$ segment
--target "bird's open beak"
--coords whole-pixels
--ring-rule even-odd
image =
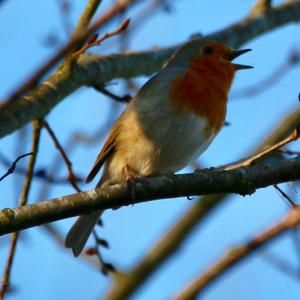
[[[252,50],[253,49],[244,49],[240,50],[234,50],[228,55],[228,59],[231,61],[238,57],[239,56],[244,54]],[[247,69],[253,68],[253,66],[245,65],[238,64],[232,63],[236,70]]]

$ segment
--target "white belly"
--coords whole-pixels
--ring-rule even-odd
[[[118,140],[116,151],[109,162],[106,169],[106,177],[110,178],[110,183],[119,182],[124,180],[124,166],[127,165],[132,169],[135,174],[142,176],[152,176],[170,172],[175,172],[183,168],[198,157],[202,153],[203,153],[211,142],[215,135],[207,131],[207,124],[204,120],[193,114],[182,116],[178,118],[161,119],[159,122],[153,122],[150,127],[142,128],[136,114],[130,114],[127,117]]]

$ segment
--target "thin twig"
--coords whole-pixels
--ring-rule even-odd
[[[271,265],[278,270],[291,277],[295,279],[299,282],[300,278],[300,273],[298,269],[294,267],[289,263],[285,260],[277,255],[276,255],[265,250],[263,250],[262,252],[261,250],[260,256],[267,262]],[[293,229],[295,230],[297,228],[293,228],[292,231]]]
[[[218,278],[231,268],[247,258],[261,247],[266,245],[270,242],[284,233],[288,230],[295,228],[300,224],[300,208],[296,208],[290,212],[279,222],[255,237],[244,245],[235,247],[229,250],[218,260],[211,266],[209,267],[203,272],[173,299],[180,300],[195,299],[197,295],[198,295]]]
[[[81,144],[86,145],[92,145],[99,142],[110,127],[114,119],[117,112],[114,108],[114,106],[110,106],[110,111],[107,115],[107,120],[105,121],[103,126],[92,135],[89,135],[83,132],[74,132],[69,138],[64,147],[65,151],[70,155],[75,149],[77,147]],[[54,178],[54,174],[57,174],[60,168],[62,167],[60,154],[59,152],[50,164],[50,167],[48,171],[49,175],[47,176],[50,178]],[[54,240],[59,242],[60,245],[64,247],[64,239],[50,224],[46,224],[42,227],[46,229],[47,233],[54,238]],[[46,185],[41,186],[39,193],[37,195],[37,203],[42,199],[47,199],[51,186],[51,185],[47,183],[53,183],[50,181],[46,181]],[[87,261],[95,267],[99,268],[99,262],[89,256],[85,255],[81,255],[80,257]],[[63,181],[69,183],[69,180],[65,180]]]
[[[89,0],[85,8],[85,9],[81,15],[77,24],[72,35],[72,38],[76,37],[79,34],[83,31],[87,29],[100,4],[102,3],[102,0]]]
[[[72,164],[63,148],[59,142],[54,132],[46,121],[44,121],[44,126],[54,143],[56,148],[57,148],[64,160],[68,170],[69,174],[68,179],[69,177],[69,181],[74,188],[77,192],[81,192],[81,191],[76,182],[76,178],[72,169]],[[113,269],[111,267],[110,269],[110,264],[104,262],[100,254],[99,249],[97,249],[97,252],[101,267],[102,272],[104,273],[109,271]]]
[[[1,181],[6,177],[13,173],[15,170],[17,166],[17,163],[23,158],[34,154],[31,152],[28,153],[24,154],[19,156],[11,165],[8,169],[6,173],[0,177],[0,181]]]
[[[101,93],[109,97],[115,101],[121,103],[129,103],[131,101],[132,97],[133,96],[128,95],[128,94],[124,96],[118,96],[104,88],[104,87],[96,85],[93,85],[94,88]]]
[[[81,144],[86,145],[92,145],[99,142],[110,127],[114,119],[117,112],[114,108],[114,104],[110,107],[110,111],[107,115],[107,119],[103,126],[92,135],[88,135],[82,132],[74,132],[69,138],[64,147],[63,147],[70,157],[71,152],[75,150],[75,147],[77,147]],[[49,171],[50,175],[48,176],[53,177],[51,174],[57,174],[62,165],[60,163],[61,159],[60,157],[60,153],[56,156],[50,164],[50,167]],[[48,233],[53,236],[54,240],[62,242],[59,244],[64,247],[65,243],[61,241],[62,237],[56,233],[56,231],[52,228],[50,228],[51,224],[45,224],[44,226]],[[42,186],[38,194],[37,198],[37,202],[48,197],[48,194],[51,186],[48,184]],[[95,267],[99,268],[99,260],[98,262],[90,256],[84,255],[79,256],[87,261]]]
[[[40,134],[42,126],[42,121],[40,120],[36,120],[32,122],[34,126],[33,134],[33,138],[32,151],[31,151],[33,154],[29,162],[28,169],[28,171],[26,175],[26,179],[24,185],[20,198],[20,206],[22,206],[26,205],[30,188],[31,186],[34,169],[35,164],[37,156],[38,148],[39,148]]]
[[[23,84],[18,88],[15,91],[1,106],[1,109],[4,109],[8,104],[12,102],[25,93],[34,87],[35,87],[39,80],[69,52],[73,49],[77,47],[85,41],[87,37],[114,18],[121,11],[130,5],[139,1],[137,0],[124,0],[117,2],[110,8],[91,26],[87,29],[81,31],[77,34],[64,46],[53,56],[39,69]]]
[[[52,184],[57,184],[62,185],[69,184],[69,179],[66,177],[68,176],[57,178],[48,173],[45,168],[39,168],[34,172],[33,177]],[[0,161],[5,167],[10,168],[11,168],[11,164],[9,160],[1,153],[0,154]],[[27,169],[23,167],[19,166],[16,166],[13,172],[17,174],[23,175],[27,175],[26,174]],[[77,174],[76,173],[76,178],[77,182],[82,183],[86,182],[85,181],[84,177]]]
[[[295,130],[286,138],[279,142],[274,145],[271,146],[248,158],[240,162],[235,163],[224,167],[219,167],[225,170],[231,170],[243,167],[247,167],[253,164],[258,160],[263,158],[267,156],[274,151],[279,149],[288,144],[298,139],[299,137],[299,128],[300,124],[298,124]]]
[[[108,115],[109,116],[103,126],[98,130],[96,130],[94,134],[90,135],[84,132],[79,131],[73,133],[63,147],[69,155],[75,150],[75,148],[81,144],[86,145],[94,145],[99,143],[99,142],[104,136],[112,125],[117,113],[117,111],[111,105]],[[60,164],[61,158],[59,152],[58,154],[49,165],[50,165],[49,170],[48,170],[50,178],[53,178],[54,174],[59,174],[59,169],[63,166]],[[42,186],[40,191],[38,194],[36,203],[42,199],[46,199],[48,196],[50,186],[49,184],[46,186]],[[69,183],[69,179],[67,182]],[[82,182],[84,181],[79,181]]]
[[[33,133],[32,154],[29,162],[26,176],[24,184],[20,198],[20,206],[25,206],[27,202],[28,196],[32,181],[33,172],[37,156],[40,138],[41,126],[41,120],[36,120],[32,122],[34,126]],[[0,299],[3,300],[8,290],[10,283],[10,278],[13,262],[15,255],[19,232],[15,232],[12,234],[11,241],[8,259],[5,268],[4,274],[2,280],[2,287],[0,293]]]
[[[291,155],[300,155],[300,151],[294,151],[287,149],[279,149],[277,150],[284,154]]]
[[[125,30],[128,26],[130,22],[130,19],[126,19],[117,29],[111,32],[106,33],[101,37],[98,39],[97,40],[97,35],[93,35],[91,40],[88,40],[86,44],[81,47],[77,52],[73,53],[74,58],[75,57],[77,57],[81,54],[85,52],[84,51],[94,46],[100,45],[103,41],[111,37],[119,34]]]
[[[14,143],[14,157],[17,157],[21,154],[19,153],[23,153],[27,152],[27,146],[28,146],[26,142],[28,140],[28,136],[32,135],[32,130],[31,126],[26,126],[20,129],[16,134],[15,140]],[[15,201],[15,205],[18,205],[19,196],[22,189],[23,181],[17,176],[13,176],[12,178],[14,187],[12,196]],[[24,164],[26,165],[27,163],[26,164],[21,162],[22,163],[18,163],[18,165],[16,169]],[[28,168],[24,167],[25,171],[25,175]],[[17,173],[15,169],[13,173]]]
[[[106,275],[111,272],[115,272],[115,270],[114,266],[110,263],[105,262],[101,254],[100,250],[100,246],[107,248],[109,248],[107,241],[100,238],[98,236],[95,230],[93,230],[93,235],[95,242],[95,247],[88,249],[86,253],[88,254],[91,250],[95,253],[92,254],[96,254],[98,259],[100,263],[100,269],[103,274]]]
[[[288,204],[293,208],[297,207],[298,206],[284,191],[280,188],[279,187],[279,186],[275,184],[276,185],[272,185],[282,198],[283,200],[287,201]]]
[[[55,134],[46,121],[44,121],[44,126],[47,131],[49,134],[56,147],[60,153],[67,167],[69,175],[68,178],[71,184],[77,192],[81,192],[81,190],[78,186],[76,182],[76,177],[72,169],[72,164],[70,160],[68,159],[67,155],[58,140]]]

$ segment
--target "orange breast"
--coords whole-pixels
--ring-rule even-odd
[[[229,64],[223,65],[209,61],[194,59],[191,63],[189,68],[183,75],[179,75],[176,79],[171,82],[169,93],[171,100],[179,113],[189,110],[192,111],[202,117],[207,119],[208,123],[213,131],[218,131],[223,125],[225,120],[227,97],[234,75],[234,69]]]

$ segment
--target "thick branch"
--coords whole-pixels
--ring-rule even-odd
[[[157,199],[170,198],[191,195],[196,195],[222,193],[235,193],[243,195],[254,193],[256,189],[266,187],[271,185],[300,179],[300,157],[292,159],[283,160],[270,164],[263,164],[245,168],[229,171],[204,171],[199,174],[167,175],[146,179],[141,182],[136,184],[135,191],[136,198],[135,202],[139,203]],[[66,218],[91,212],[100,209],[117,208],[126,205],[132,204],[131,191],[124,185],[116,185],[103,189],[97,189],[90,191],[57,198],[24,207],[20,207],[13,209],[6,208],[0,212],[0,235],[59,220]]]
[[[20,128],[33,119],[41,118],[51,111],[50,110],[64,98],[82,86],[92,84],[99,81],[104,83],[115,78],[129,78],[141,75],[150,75],[160,69],[165,62],[178,46],[163,49],[143,52],[133,54],[115,55],[100,57],[97,55],[82,55],[77,65],[73,68],[71,73],[63,68],[59,69],[43,83],[27,95],[19,99],[14,103],[4,108],[0,116],[0,137],[4,136]],[[208,37],[224,41],[233,47],[237,47],[257,36],[288,23],[299,20],[300,16],[300,0],[295,0],[273,8],[268,14],[256,14],[241,21],[226,29],[211,35]],[[192,43],[196,47],[198,41]]]

